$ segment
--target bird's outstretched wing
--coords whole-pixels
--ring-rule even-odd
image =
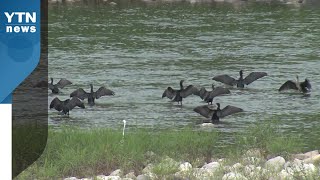
[[[70,85],[73,83],[68,80],[64,78],[63,78],[61,79],[60,80],[57,84],[58,88],[59,88],[63,89],[65,86]]]
[[[56,98],[53,99],[50,104],[50,109],[54,108],[55,109],[58,111],[62,111],[63,107],[63,102],[59,100],[60,99],[56,97]]]
[[[74,91],[70,94],[70,97],[76,97],[82,100],[83,100],[88,97],[88,93],[86,92],[81,88],[78,89]]]
[[[199,92],[199,95],[201,99],[204,99],[207,95],[208,91],[204,88],[206,87],[202,87]]]
[[[194,111],[207,118],[211,118],[215,110],[208,107],[210,106],[206,105],[202,105],[204,106],[199,106],[195,108],[194,107]]]
[[[224,94],[229,94],[231,93],[229,89],[221,87],[217,87],[212,91],[211,91],[207,97],[206,96],[205,100],[210,99],[212,99],[217,96]]]
[[[77,97],[73,97],[67,104],[66,106],[67,106],[69,110],[71,110],[75,107],[77,106],[83,109],[85,108],[85,106],[83,102],[79,99]]]
[[[247,85],[248,85],[256,80],[265,76],[267,76],[267,73],[263,72],[252,72],[244,79],[244,83]]]
[[[95,94],[96,99],[98,99],[103,96],[112,96],[110,95],[114,96],[116,94],[111,90],[104,88],[106,87],[101,87],[95,92],[94,96]]]
[[[290,80],[286,81],[279,89],[279,91],[287,90],[290,89],[299,90],[295,82]]]
[[[221,118],[222,118],[229,115],[240,112],[243,112],[243,109],[236,107],[228,105],[229,106],[227,106],[221,110],[219,115],[217,115]]]
[[[173,99],[174,98],[176,94],[176,90],[172,89],[174,88],[168,87],[164,92],[162,95],[162,98],[167,97],[170,99]]]
[[[220,75],[213,77],[213,80],[226,84],[232,86],[236,84],[236,80],[228,75]]]
[[[189,86],[181,91],[180,94],[182,98],[186,98],[188,96],[193,94],[195,95],[199,94],[199,90],[194,86],[193,85],[189,85]]]

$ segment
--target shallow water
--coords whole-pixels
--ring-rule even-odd
[[[56,111],[50,110],[49,124],[58,127],[66,124],[84,127],[121,127],[123,118],[127,121],[128,126],[135,127],[179,128],[188,126],[200,128],[199,123],[205,118],[192,111],[194,107],[205,104],[198,96],[192,96],[183,100],[183,107],[160,97],[167,86],[178,88],[180,79],[185,79],[185,85],[192,84],[210,89],[212,83],[222,85],[211,80],[214,75],[227,74],[238,78],[238,70],[243,69],[245,75],[252,71],[266,71],[269,75],[251,84],[243,90],[231,89],[232,95],[216,97],[215,102],[220,102],[222,106],[233,105],[242,108],[246,111],[222,119],[223,123],[217,126],[223,132],[236,132],[257,121],[280,120],[281,128],[286,131],[304,135],[318,143],[319,136],[320,80],[319,72],[320,66],[320,8],[302,7],[283,5],[272,5],[244,4],[239,6],[223,5],[200,5],[194,6],[184,5],[147,6],[131,5],[108,7],[64,6],[51,6],[49,10],[49,77],[58,78],[66,78],[72,81],[74,85],[64,88],[58,97],[65,100],[73,90],[81,87],[89,91],[89,84],[93,82],[95,91],[102,85],[116,92],[115,97],[106,97],[96,100],[97,106],[85,109],[75,109],[70,112],[70,118],[61,118]],[[296,93],[280,93],[276,90],[287,80],[294,80],[297,73],[302,81],[306,77],[312,82],[313,92],[309,98]],[[49,102],[56,96],[50,95]]]

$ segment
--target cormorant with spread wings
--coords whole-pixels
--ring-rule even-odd
[[[62,111],[63,114],[69,116],[69,111],[70,111],[77,106],[81,108],[85,108],[84,104],[79,99],[75,97],[71,99],[68,99],[64,101],[62,101],[58,98],[57,97],[53,99],[50,104],[50,109],[54,108],[55,109],[60,112]]]
[[[82,100],[86,99],[86,98],[88,99],[88,103],[90,106],[94,106],[95,104],[95,99],[98,99],[103,96],[113,96],[116,94],[111,90],[107,89],[104,87],[100,87],[95,93],[93,90],[93,86],[91,83],[90,86],[91,88],[90,93],[88,93],[81,88],[80,88],[76,90],[70,94],[70,97],[76,97]]]
[[[296,80],[295,82],[291,80],[286,81],[279,89],[279,91],[289,90],[290,89],[297,90],[303,93],[310,93],[312,88],[310,81],[306,78],[305,81],[301,82],[299,82],[299,78],[300,77],[296,76]]]
[[[217,96],[225,94],[229,94],[231,93],[230,90],[227,89],[222,87],[215,87],[213,83],[212,85],[212,91],[208,91],[203,87],[200,89],[199,94],[199,95],[201,98],[202,99],[209,104],[210,102],[212,105],[213,98]]]
[[[195,86],[191,85],[187,86],[187,88],[184,88],[183,84],[184,80],[181,80],[180,83],[180,89],[178,90],[172,89],[174,88],[169,87],[165,90],[162,96],[162,98],[167,97],[173,101],[176,102],[181,103],[182,106],[182,99],[187,97],[188,96],[193,94],[198,95],[199,95],[199,91]]]
[[[237,85],[238,88],[244,88],[245,85],[248,85],[260,78],[261,78],[268,75],[264,72],[252,72],[247,76],[244,79],[243,76],[243,70],[240,70],[239,72],[240,76],[238,80],[237,80],[233,78],[228,75],[220,75],[213,77],[213,80],[224,83],[225,84],[232,86]]]
[[[60,80],[57,84],[53,84],[53,78],[49,78],[51,79],[51,81],[49,84],[48,82],[44,80],[39,82],[32,87],[47,87],[51,90],[53,94],[58,94],[59,92],[59,88],[62,89],[66,86],[69,85],[70,85],[73,83],[68,80],[64,78],[60,79]]]
[[[211,118],[211,122],[213,123],[217,123],[221,120],[219,119],[229,115],[240,112],[243,112],[243,109],[237,107],[231,106],[229,105],[222,109],[220,109],[220,103],[217,103],[217,109],[211,109],[209,105],[205,105],[196,107],[194,110],[194,111],[207,118]]]

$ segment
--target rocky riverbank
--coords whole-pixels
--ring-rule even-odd
[[[319,150],[312,151],[304,153],[296,154],[289,156],[287,160],[283,157],[279,156],[266,159],[263,156],[261,151],[257,149],[253,149],[247,151],[242,157],[237,159],[236,161],[228,159],[214,159],[210,162],[199,166],[193,165],[188,162],[178,162],[169,157],[164,158],[159,164],[149,164],[143,169],[139,175],[134,173],[133,171],[125,174],[121,169],[114,170],[113,172],[108,175],[99,175],[95,177],[82,178],[72,177],[65,178],[64,180],[91,180],[95,179],[102,180],[144,180],[167,179],[210,179],[235,180],[267,179],[272,180],[315,179],[320,179],[320,157]],[[150,152],[152,155],[156,156],[154,153]]]

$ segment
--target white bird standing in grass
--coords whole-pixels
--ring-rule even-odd
[[[123,139],[125,135],[125,134],[126,120],[123,120]]]

